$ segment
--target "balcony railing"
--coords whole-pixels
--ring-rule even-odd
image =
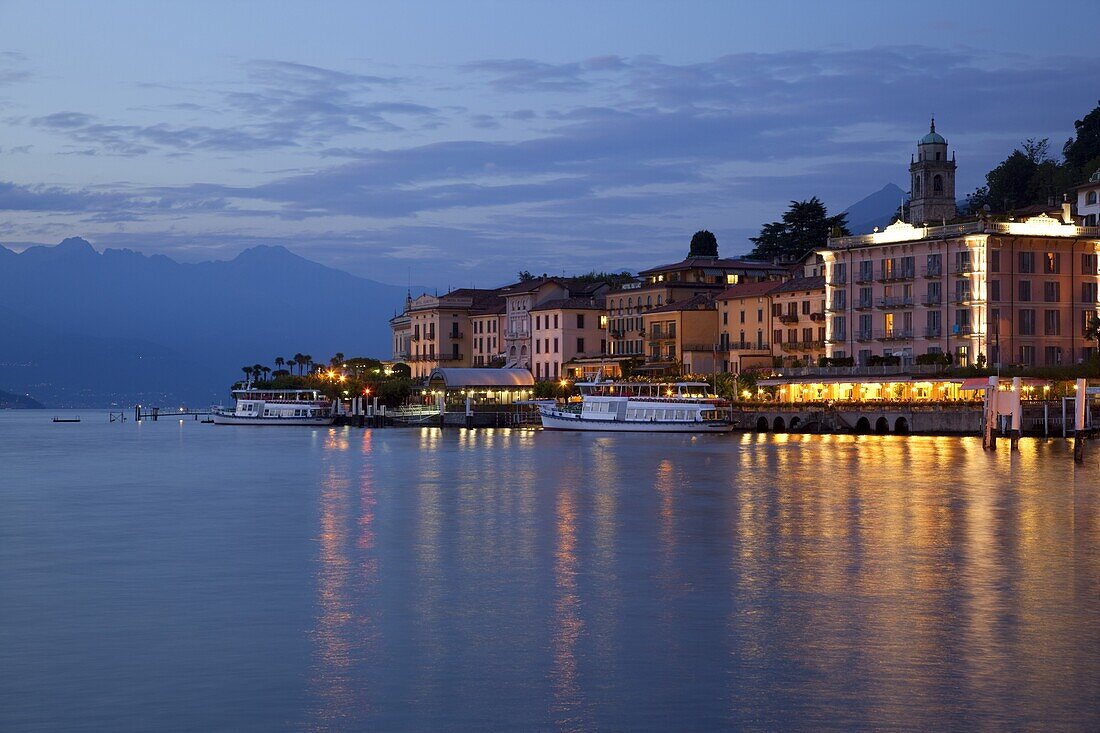
[[[810,320],[816,322],[824,322],[826,317],[825,313],[821,312],[815,312],[810,314]]]
[[[833,275],[828,279],[828,284],[833,287],[843,286],[847,284],[847,275]]]
[[[763,342],[756,342],[734,341],[724,345],[719,344],[719,351],[763,351],[767,352],[771,349],[768,344]]]
[[[913,336],[913,331],[910,329],[897,329],[886,330],[876,333],[876,340],[887,341],[911,340]]]
[[[846,309],[846,301],[832,301],[827,304],[826,310],[830,312],[844,312]]]
[[[810,351],[824,348],[826,342],[822,341],[790,341],[779,344],[784,351]]]
[[[465,337],[463,332],[450,332],[447,337],[453,340],[459,340]]]
[[[791,313],[783,313],[778,316],[779,321],[786,324],[790,324],[797,323],[799,319],[798,313]]]
[[[926,267],[922,269],[922,276],[929,279],[941,277],[943,273],[941,266],[937,266],[933,267]]]
[[[868,330],[857,330],[856,332],[855,339],[858,341],[870,341],[874,339],[872,331]]]
[[[854,306],[855,310],[868,310],[873,308],[873,303],[872,299],[867,298],[863,298],[858,300]]]
[[[942,328],[938,326],[934,327],[926,327],[923,332],[924,337],[929,339],[940,338],[942,335]]]
[[[894,282],[912,279],[914,278],[914,271],[907,269],[896,269],[891,271],[880,270],[878,278],[878,282]]]
[[[956,304],[960,304],[979,303],[984,302],[984,298],[977,294],[969,292],[960,293],[956,292],[953,297],[953,302]]]
[[[973,263],[969,262],[955,262],[952,267],[952,274],[957,275],[964,275],[969,274],[975,271]]]
[[[938,295],[927,295],[922,297],[921,304],[926,307],[938,307],[942,305],[942,296]]]
[[[883,309],[891,309],[908,308],[913,307],[913,299],[910,297],[900,297],[880,298],[877,303],[877,307]]]
[[[864,284],[868,283],[873,282],[874,278],[873,275],[873,271],[869,271],[865,272],[860,272],[856,274],[855,279],[856,284]]]

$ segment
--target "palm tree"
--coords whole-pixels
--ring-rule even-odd
[[[343,352],[337,352],[330,360],[330,365],[334,367],[340,367],[343,363],[345,358]]]
[[[313,371],[314,367],[314,363],[311,355],[303,354],[303,363],[307,368],[306,370],[308,374]]]
[[[298,366],[300,376],[302,373],[302,369],[307,360],[306,356],[299,352],[294,355],[293,359],[294,363]]]
[[[261,369],[262,373],[263,371],[264,381],[268,381],[270,373],[271,373],[271,369],[265,366]]]
[[[274,359],[274,363],[277,370],[282,368],[285,362],[282,357],[277,357]]]
[[[246,366],[241,368],[245,375],[245,382],[247,386],[251,376],[252,372],[252,366]]]
[[[288,372],[293,373],[295,362],[296,364],[294,357],[287,357],[284,362],[287,368]]]

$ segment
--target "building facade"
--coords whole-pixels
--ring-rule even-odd
[[[578,359],[585,360],[602,357],[606,352],[604,299],[600,297],[571,297],[545,301],[532,308],[532,371],[536,380],[555,380],[576,375],[567,372],[565,365]]]
[[[1076,206],[1080,223],[1085,226],[1095,226],[1100,225],[1100,169],[1092,174],[1087,182],[1076,188]]]
[[[496,290],[462,288],[440,295],[425,294],[408,301],[403,316],[409,318],[406,326],[399,316],[391,320],[395,342],[398,337],[396,328],[408,329],[409,351],[405,360],[409,363],[413,379],[427,377],[433,369],[443,366],[456,367],[472,366],[471,348],[473,335],[470,330],[470,314],[485,307],[500,296]]]
[[[776,285],[769,293],[772,322],[771,341],[774,355],[789,363],[808,365],[815,364],[819,358],[826,356],[826,345],[825,280],[823,276],[794,278]]]

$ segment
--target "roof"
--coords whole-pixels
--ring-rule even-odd
[[[535,306],[529,310],[533,311],[568,309],[603,310],[605,306],[605,299],[601,297],[597,298],[585,297],[570,297],[549,300]]]
[[[784,270],[786,266],[779,266],[766,261],[731,258],[694,257],[688,257],[679,262],[655,267],[640,271],[639,275],[643,276],[648,274],[673,270],[702,269],[735,270],[739,269],[750,270]]]
[[[434,368],[429,376],[429,381],[441,380],[446,388],[477,387],[503,387],[530,386],[534,385],[534,379],[530,371],[526,369],[462,368],[445,368]]]
[[[933,117],[931,124],[929,133],[922,137],[918,143],[919,145],[932,144],[936,144],[947,145],[947,140],[935,131],[935,123]]]
[[[663,306],[656,307],[645,311],[645,316],[654,313],[687,311],[692,310],[711,310],[715,308],[714,299],[708,294],[700,294],[686,300],[673,302],[667,304]]]
[[[782,283],[775,281],[763,281],[759,282],[750,282],[733,285],[727,288],[715,298],[718,300],[731,300],[740,298],[757,297],[768,295]]]
[[[813,276],[809,277],[796,277],[781,283],[772,290],[771,294],[817,290],[824,292],[825,286],[825,280],[824,276]]]

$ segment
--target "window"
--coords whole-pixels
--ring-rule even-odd
[[[1060,298],[1060,283],[1057,281],[1046,281],[1044,284],[1044,302],[1059,302]]]
[[[558,314],[554,314],[554,328],[558,328],[558,322],[559,324],[558,318]]]
[[[757,314],[757,322],[759,323],[763,322],[763,309],[758,309]]]
[[[585,349],[585,345],[584,338],[577,338],[576,349],[578,354],[584,353]]]
[[[783,343],[783,331],[779,329],[773,331],[773,344],[779,344]]]
[[[1044,311],[1044,335],[1060,335],[1060,312],[1057,310],[1049,309]]]
[[[810,315],[810,301],[804,300],[802,303],[802,309],[801,311],[803,315]]]
[[[1021,309],[1019,312],[1019,334],[1026,336],[1035,335],[1035,311],[1032,309]]]
[[[1044,273],[1049,274],[1056,274],[1060,272],[1060,253],[1054,252],[1046,252],[1044,258]]]
[[[1001,298],[1001,281],[998,279],[989,280],[989,298],[993,301],[999,301]]]
[[[1086,204],[1096,204],[1098,200],[1098,196],[1097,191],[1093,190],[1086,193]]]
[[[1047,365],[1056,365],[1061,363],[1062,348],[1057,346],[1047,346],[1044,350],[1044,363]]]
[[[1031,301],[1031,281],[1027,280],[1021,280],[1018,284],[1018,300],[1025,302]]]
[[[727,310],[723,310],[722,317],[722,325],[724,326],[728,325],[728,312]]]
[[[1033,273],[1035,270],[1034,252],[1019,252],[1019,272],[1024,273]]]
[[[989,251],[989,271],[996,273],[1000,272],[1000,250],[993,249]]]
[[[553,340],[553,353],[558,353],[559,351],[559,341],[557,337],[556,336]]]
[[[926,261],[926,275],[937,275],[941,273],[941,254],[928,254]]]
[[[537,339],[534,340],[535,354],[540,354],[541,352],[541,341]]]
[[[1020,347],[1020,364],[1027,366],[1033,366],[1035,362],[1035,350],[1033,346],[1024,345]]]
[[[1098,284],[1095,282],[1086,282],[1082,284],[1082,302],[1086,304],[1098,303]]]
[[[577,314],[577,329],[585,329],[585,321],[584,314]]]
[[[832,326],[833,330],[833,339],[842,340],[846,338],[846,318],[843,316],[838,316],[833,318]]]
[[[944,190],[943,185],[943,176],[938,174],[933,177],[933,194],[943,194]],[[936,155],[938,161],[940,155],[938,152]]]
[[[1097,274],[1098,270],[1098,256],[1094,253],[1084,253],[1081,257],[1081,270],[1082,274],[1091,275]]]

